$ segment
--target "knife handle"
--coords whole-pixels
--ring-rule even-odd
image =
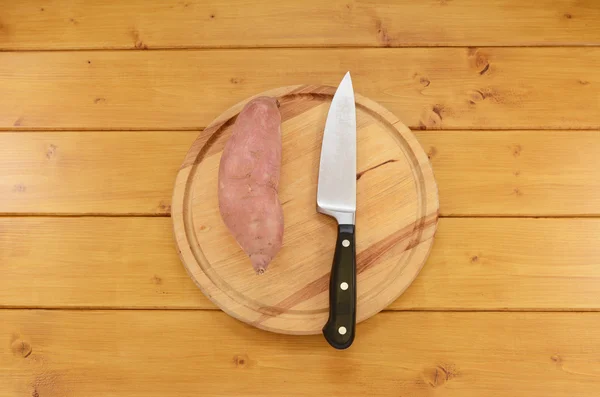
[[[356,310],[356,264],[355,231],[355,225],[342,224],[338,226],[338,234],[331,273],[329,291],[329,318],[322,331],[325,338],[331,346],[337,349],[347,349],[352,343],[355,336]]]

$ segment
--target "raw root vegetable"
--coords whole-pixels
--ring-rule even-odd
[[[278,108],[279,104],[273,97],[258,97],[247,103],[238,116],[233,127],[232,134],[225,146],[220,163],[218,181],[218,189],[219,207],[222,219],[233,236],[250,259],[253,267],[257,274],[262,274],[280,249],[282,244],[284,225],[283,211],[278,196],[278,188],[281,165],[282,142],[281,137],[281,116]]]

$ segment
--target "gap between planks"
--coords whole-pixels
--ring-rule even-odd
[[[96,306],[0,306],[0,311],[27,311],[31,310],[42,311],[142,311],[162,311],[169,312],[173,311],[184,312],[209,312],[222,311],[219,307],[215,306],[210,308],[160,307],[155,307],[103,306],[102,307]],[[423,308],[415,309],[411,308],[395,309],[386,308],[378,313],[408,312],[423,313],[596,313],[600,312],[600,308],[587,308],[573,309],[569,308],[559,309],[529,308],[495,309],[459,309]]]
[[[0,134],[5,133],[24,133],[55,132],[84,132],[88,133],[99,132],[121,132],[125,133],[132,132],[170,132],[174,133],[195,132],[201,133],[206,127],[202,127],[156,128],[89,128],[84,127],[80,128],[58,128],[46,127],[42,128],[36,127],[20,127],[16,128],[14,127],[0,127]],[[419,132],[427,132],[438,131],[441,133],[445,132],[478,131],[482,133],[491,132],[513,132],[517,131],[528,132],[561,131],[580,132],[599,131],[598,127],[581,128],[555,127],[550,128],[546,127],[534,128],[492,128],[470,127],[459,128],[457,127],[432,128],[408,126],[414,134],[418,136]]]
[[[30,53],[83,52],[100,52],[117,51],[121,52],[132,51],[144,52],[145,51],[203,51],[226,50],[236,51],[237,50],[272,50],[305,49],[330,49],[334,50],[339,49],[433,49],[456,48],[511,48],[589,48],[600,47],[600,44],[583,44],[579,43],[567,44],[551,44],[513,45],[427,45],[406,46],[408,45],[396,46],[364,45],[344,45],[332,46],[322,45],[272,46],[212,46],[208,47],[192,46],[179,47],[175,46],[163,47],[159,46],[141,49],[137,48],[122,48],[118,47],[96,48],[45,49],[41,48],[37,49],[1,49],[0,53]]]
[[[80,213],[0,213],[0,218],[171,218],[171,213]],[[490,214],[454,215],[438,215],[439,219],[447,218],[462,219],[494,219],[498,218],[505,219],[582,219],[600,219],[600,214],[580,215],[568,215],[563,214],[555,215],[520,215]]]

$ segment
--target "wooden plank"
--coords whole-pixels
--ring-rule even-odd
[[[0,263],[2,263],[3,275],[0,279],[0,301],[3,307],[23,306],[60,307],[131,307],[154,308],[169,307],[214,308],[195,286],[180,263],[175,246],[170,218],[28,218],[0,218]]]
[[[0,133],[0,213],[84,214],[97,213],[139,214],[169,214],[171,197],[177,171],[197,133],[193,132],[100,132],[22,133]]]
[[[598,155],[600,148],[600,131],[496,131],[492,132],[474,131],[446,132],[417,132],[417,137],[430,157],[439,189],[441,213],[447,216],[484,215],[583,216],[600,214],[600,159]]]
[[[355,396],[388,396],[392,395],[465,397],[486,396],[527,396],[570,397],[595,395],[600,385],[600,364],[596,358],[600,346],[600,313],[383,313],[358,326],[355,344],[342,354],[329,346],[321,336],[286,336],[264,332],[245,325],[220,312],[156,311],[12,311],[0,311],[0,331],[7,346],[0,354],[0,394],[7,396],[166,396],[197,396],[200,389],[202,396],[319,396],[332,395]]]
[[[0,134],[0,213],[9,214],[169,214],[176,174],[198,131],[128,132],[103,132],[16,132]],[[600,131],[448,131],[441,133],[434,131],[417,131],[417,138],[431,159],[439,189],[442,215],[579,216],[600,215],[600,158],[597,154],[600,147]]]
[[[336,0],[324,2],[316,0],[286,3],[265,0],[253,2],[213,0],[205,1],[196,0],[178,1],[160,0],[149,3],[141,0],[113,3],[100,0],[84,1],[52,1],[26,0],[5,4],[0,15],[0,50],[79,49],[145,49],[168,48],[322,46],[456,46],[583,45],[598,45],[600,41],[600,9],[595,1],[543,0],[532,3],[515,0],[499,0],[483,2],[472,0],[399,1],[391,0],[362,1]]]
[[[169,218],[0,218],[0,262],[4,271],[0,281],[0,306],[5,307],[51,308],[55,307],[122,308],[165,308],[214,309],[188,276],[178,257]],[[600,247],[595,243],[600,231],[600,219],[587,219],[441,218],[431,255],[418,277],[404,294],[388,308],[394,310],[600,310]]]
[[[178,51],[135,51],[0,53],[0,74],[2,89],[0,100],[0,129],[195,129],[205,126],[231,105],[250,96],[275,87],[299,84],[320,84],[337,85],[345,72],[351,69],[356,91],[388,107],[409,127],[425,129],[581,129],[600,128],[598,101],[600,94],[600,48],[408,48],[402,49],[310,49]]]
[[[600,230],[600,219],[568,219],[445,218],[441,219],[431,255],[420,274],[408,290],[392,305],[392,309],[466,310],[599,310],[600,302],[592,298],[600,293],[600,249],[594,241]]]

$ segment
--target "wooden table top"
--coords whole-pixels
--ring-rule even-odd
[[[401,0],[308,0],[300,2],[199,0],[60,1],[5,1],[0,10],[0,396],[392,396],[594,396],[600,389],[600,41],[600,2],[593,0],[493,0]],[[196,287],[180,262],[174,244],[170,214],[174,178],[189,147],[203,127],[226,108],[248,96],[274,87],[304,83],[336,85],[345,71],[351,69],[356,91],[383,104],[409,126],[429,156],[439,187],[441,220],[431,256],[412,286],[386,310],[358,326],[356,343],[344,352],[334,350],[319,336],[286,336],[255,329],[220,312]]]

